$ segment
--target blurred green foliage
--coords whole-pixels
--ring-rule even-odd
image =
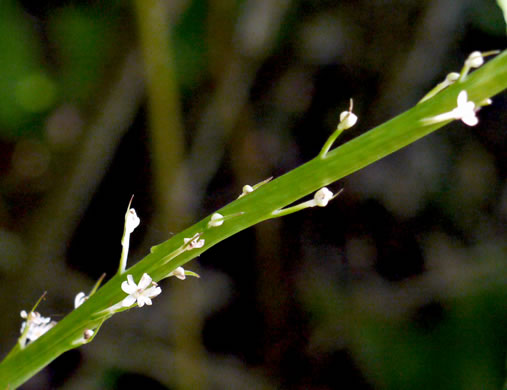
[[[92,97],[100,80],[105,76],[108,63],[111,58],[111,49],[114,41],[115,19],[113,14],[100,12],[103,9],[96,9],[85,7],[66,7],[53,14],[49,22],[48,35],[55,53],[59,74],[59,82],[66,87],[62,89],[63,99],[78,102],[82,104]]]
[[[192,0],[181,17],[173,28],[173,41],[177,79],[184,92],[196,87],[203,79],[207,74],[207,65],[208,61],[207,56],[207,27],[208,5],[206,1]]]
[[[49,76],[49,72],[41,69],[42,56],[40,43],[37,39],[33,39],[35,32],[33,27],[26,19],[18,3],[13,0],[5,0],[0,6],[0,51],[2,55],[2,61],[0,61],[0,134],[6,137],[18,137],[31,132],[39,132],[41,128],[33,123],[38,117],[34,114],[49,109],[54,103],[56,86]]]

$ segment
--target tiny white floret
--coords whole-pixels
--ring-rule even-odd
[[[339,125],[341,129],[346,130],[354,126],[357,122],[358,118],[353,112],[349,111],[345,111],[340,114],[340,123]]]
[[[140,218],[136,215],[135,209],[131,208],[127,212],[125,220],[125,229],[127,234],[129,234],[133,232],[135,228],[139,226],[140,222]]]
[[[205,243],[205,239],[200,239],[200,234],[196,233],[193,237],[189,238],[184,238],[184,243],[186,251],[187,250],[197,249],[203,247]]]
[[[249,185],[244,185],[246,186],[243,186],[242,190],[243,194],[245,194],[250,193],[254,191],[253,187]]]
[[[224,216],[219,213],[214,213],[211,217],[210,221],[208,223],[208,227],[217,227],[222,225],[224,221]]]
[[[50,317],[43,317],[40,313],[36,312],[32,312],[28,313],[23,309],[20,313],[21,317],[26,320],[22,324],[20,330],[21,335],[25,330],[28,326],[28,332],[27,330],[25,341],[23,347],[27,342],[34,341],[40,337],[56,325],[56,321],[51,321]]]
[[[253,187],[249,185],[244,185],[242,189],[242,193],[240,194],[238,198],[240,198],[254,191],[254,189]]]
[[[161,288],[157,285],[147,273],[144,273],[141,278],[138,285],[135,283],[132,275],[127,275],[127,281],[124,281],[121,286],[122,290],[129,295],[123,299],[122,304],[123,307],[130,307],[137,301],[138,306],[141,307],[145,305],[143,304],[149,305],[153,304],[151,299],[157,296],[162,292]]]
[[[184,268],[180,266],[181,267],[178,267],[168,275],[170,276],[174,276],[179,279],[181,280],[185,280],[186,278],[185,272]]]
[[[432,124],[450,120],[462,120],[466,125],[470,126],[474,126],[478,124],[478,119],[476,115],[476,106],[474,102],[468,101],[467,90],[462,90],[459,94],[457,98],[457,107],[450,111],[436,116],[424,119],[422,121],[427,124]]]
[[[469,56],[465,62],[465,66],[467,66],[471,68],[477,68],[484,64],[484,58],[481,52],[477,51],[473,51]]]
[[[459,93],[457,100],[457,107],[452,111],[455,119],[460,119],[469,126],[474,126],[478,123],[478,119],[475,113],[475,105],[472,101],[468,101],[467,93],[465,89]]]
[[[84,340],[88,340],[93,336],[94,332],[94,331],[90,329],[86,329],[83,333],[83,338]]]
[[[320,207],[324,207],[327,206],[328,202],[333,198],[333,194],[328,188],[324,187],[323,187],[314,194],[314,200],[316,205]]]
[[[76,296],[74,302],[74,307],[77,308],[83,304],[88,298],[84,292],[79,292]]]
[[[446,76],[446,80],[449,84],[453,83],[459,79],[460,75],[459,73],[455,72],[451,72]]]

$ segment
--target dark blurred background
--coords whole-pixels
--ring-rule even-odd
[[[142,225],[133,233],[130,264],[142,258],[156,244],[236,198],[244,185],[279,176],[316,155],[352,98],[360,122],[339,139],[344,143],[414,105],[425,93],[452,71],[459,71],[469,52],[506,48],[505,24],[495,0],[346,0],[232,0],[42,1],[0,0],[0,297],[0,352],[3,357],[19,337],[20,309],[29,310],[45,289],[49,294],[38,310],[58,321],[72,309],[75,293],[89,290],[103,272],[113,276],[118,264],[125,211],[131,194]],[[457,122],[329,187],[345,191],[325,209],[310,209],[279,220],[268,221],[223,241],[186,266],[202,275],[183,282],[172,278],[161,283],[164,292],[151,307],[120,314],[105,323],[93,343],[63,355],[26,384],[22,389],[119,389],[137,386],[154,389],[500,389],[504,381],[507,333],[507,270],[506,229],[507,212],[505,94],[479,113],[480,125],[471,128]]]

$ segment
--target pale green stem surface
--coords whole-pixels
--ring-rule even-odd
[[[463,82],[454,84],[437,95],[389,121],[327,153],[325,157],[318,157],[278,178],[274,179],[217,211],[225,217],[234,214],[238,215],[218,227],[207,227],[210,217],[204,219],[158,246],[152,248],[151,253],[123,274],[115,276],[77,309],[68,315],[46,334],[23,349],[9,354],[0,364],[0,389],[14,389],[34,375],[62,353],[75,347],[72,342],[81,339],[85,329],[94,329],[108,318],[97,314],[118,303],[126,296],[119,286],[129,273],[138,281],[145,271],[156,281],[167,276],[175,268],[184,264],[224,239],[261,221],[272,218],[272,212],[287,206],[307,195],[368,165],[410,144],[443,126],[448,122],[425,126],[420,120],[447,112],[456,107],[457,97],[460,91],[466,89],[470,101],[479,102],[491,97],[507,88],[507,52],[504,52],[474,72]],[[184,239],[199,233],[205,244],[203,248],[181,251]],[[182,252],[167,263],[166,261],[176,250]],[[241,253],[237,253],[237,259],[241,262]]]

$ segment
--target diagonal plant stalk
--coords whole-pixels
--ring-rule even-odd
[[[277,217],[276,210],[280,210],[307,195],[368,165],[408,145],[440,128],[448,122],[442,122],[430,125],[424,120],[452,110],[456,107],[457,97],[461,90],[466,90],[471,101],[482,102],[507,88],[507,50],[470,75],[465,81],[454,84],[435,96],[419,104],[402,114],[339,147],[319,156],[282,176],[257,187],[254,191],[242,196],[218,211],[224,218],[224,223],[219,226],[208,225],[212,217],[207,217],[163,243],[152,248],[150,254],[120,275],[115,276],[77,309],[73,311],[48,332],[24,348],[12,351],[0,364],[0,389],[14,389],[30,378],[61,354],[66,351],[91,341],[83,337],[85,330],[95,330],[115,312],[109,309],[123,300],[125,295],[120,286],[128,274],[133,275],[134,280],[139,280],[144,273],[148,273],[155,282],[168,277],[170,273],[226,238],[259,222]],[[192,237],[206,242],[203,246],[188,250],[193,246],[183,239]],[[121,307],[116,312],[127,310]]]

